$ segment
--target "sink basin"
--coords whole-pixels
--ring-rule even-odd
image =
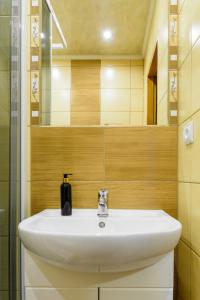
[[[108,218],[98,218],[96,209],[73,209],[73,216],[60,216],[60,210],[56,209],[47,209],[23,221],[19,225],[19,233],[22,241],[25,247],[36,255],[52,264],[71,270],[87,272],[118,272],[132,270],[146,267],[156,262],[162,257],[173,250],[179,240],[181,233],[181,224],[163,211],[157,210],[118,210],[110,209]]]

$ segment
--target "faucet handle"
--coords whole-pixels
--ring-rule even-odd
[[[107,199],[108,191],[109,190],[104,189],[100,189],[102,190],[99,190],[98,194],[100,198],[102,198]]]

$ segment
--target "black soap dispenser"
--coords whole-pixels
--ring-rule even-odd
[[[72,193],[71,184],[69,182],[69,175],[73,175],[71,174],[64,174],[63,183],[62,183],[60,188],[61,190],[61,215],[63,216],[67,216],[72,215]]]

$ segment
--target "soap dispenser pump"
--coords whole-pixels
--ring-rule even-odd
[[[73,174],[64,174],[63,181],[63,183],[61,185],[61,215],[64,216],[68,216],[72,214],[72,193],[71,184],[69,182],[69,176]]]

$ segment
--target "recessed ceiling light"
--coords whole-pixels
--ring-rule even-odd
[[[52,49],[63,49],[64,47],[62,43],[53,43],[52,45]]]
[[[105,41],[106,40],[107,41],[111,40],[113,36],[113,32],[109,29],[105,29],[104,31],[103,29],[102,35]]]

